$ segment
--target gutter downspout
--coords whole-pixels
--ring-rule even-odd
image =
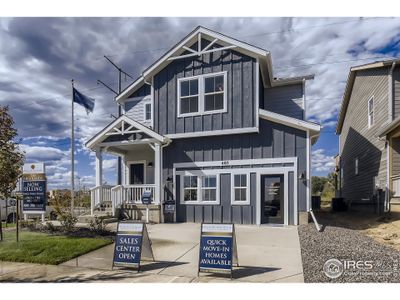
[[[390,174],[390,148],[389,150],[390,144],[388,140],[386,140],[386,178],[386,183],[385,200],[384,211],[386,212],[390,211],[390,179],[391,181]],[[389,71],[388,78],[388,124],[393,121],[393,108],[394,104],[393,93],[393,72],[396,65],[396,61],[394,61]]]

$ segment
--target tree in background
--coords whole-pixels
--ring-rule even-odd
[[[0,197],[7,201],[12,192],[16,188],[18,180],[22,174],[22,168],[25,157],[23,152],[19,148],[19,144],[14,140],[17,136],[17,129],[13,128],[14,121],[9,112],[8,106],[0,106]],[[0,221],[0,240],[3,240],[2,225]],[[1,214],[1,207],[0,209],[0,216]]]
[[[335,177],[334,173],[330,173],[325,177],[312,176],[312,195],[315,196],[320,196],[324,200],[331,199],[335,194]]]

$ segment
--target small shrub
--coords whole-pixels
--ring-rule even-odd
[[[52,222],[46,222],[45,225],[44,229],[46,229],[48,231],[53,233],[53,232],[57,231],[57,229],[53,224]]]
[[[61,225],[62,230],[67,232],[71,232],[75,230],[76,222],[77,224],[78,219],[75,217],[69,212],[63,212],[59,217],[59,218]]]
[[[103,219],[96,216],[95,215],[94,220],[89,221],[89,227],[91,231],[95,232],[100,234],[106,232],[106,228],[107,224],[106,225]]]

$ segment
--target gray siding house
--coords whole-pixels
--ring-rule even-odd
[[[390,210],[390,203],[396,201],[400,196],[400,67],[397,60],[384,61],[372,63],[351,68],[348,79],[339,116],[336,132],[339,136],[339,156],[337,162],[340,176],[337,193],[350,203],[365,204],[379,204],[385,210]]]
[[[127,215],[135,219],[143,219],[147,207],[140,202],[143,191],[151,191],[153,196],[150,207],[150,220],[157,222],[201,222],[255,224],[272,223],[289,225],[298,223],[306,217],[310,207],[310,147],[319,137],[320,125],[305,120],[305,83],[314,76],[275,79],[273,75],[271,54],[267,51],[199,26],[143,72],[141,76],[115,98],[122,107],[123,114],[88,141],[85,145],[96,153],[96,185],[92,190],[92,215],[102,203],[110,203],[114,213],[130,211]],[[115,186],[102,185],[102,155],[105,151],[122,158],[122,184]]]

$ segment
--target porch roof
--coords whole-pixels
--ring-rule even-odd
[[[381,129],[378,133],[378,137],[381,138],[385,137],[386,136],[395,130],[399,128],[400,124],[400,117],[398,117],[393,120],[393,121],[389,123]]]
[[[135,137],[129,141],[132,143],[142,143],[147,141],[150,142],[154,141],[160,143],[167,143],[171,141],[168,137],[161,135],[148,127],[136,121],[125,115],[122,115],[104,128],[85,143],[85,146],[90,149],[93,149],[103,143],[106,139],[114,136],[118,138],[125,137],[127,138],[124,140],[120,140],[109,142],[110,143],[117,144],[119,141],[121,144],[126,143],[129,138],[133,136]]]

